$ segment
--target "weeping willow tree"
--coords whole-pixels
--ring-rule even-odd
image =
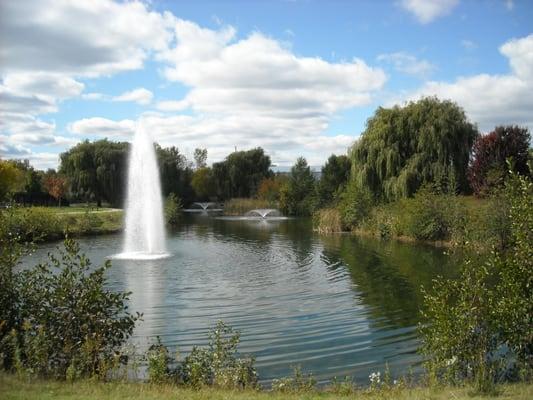
[[[458,105],[450,101],[443,101],[432,97],[409,103],[403,107],[396,106],[392,108],[378,108],[374,116],[370,118],[360,140],[355,143],[351,149],[352,167],[352,178],[362,187],[369,188],[378,199],[388,201],[413,195],[422,184],[429,183],[446,184],[461,192],[469,190],[466,175],[471,147],[478,133],[476,127],[468,121],[464,112]]]

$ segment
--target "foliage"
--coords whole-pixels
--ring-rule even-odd
[[[341,201],[340,199],[339,207],[342,219],[344,225],[352,229],[356,228],[362,224],[372,208],[375,202],[372,193],[366,188],[361,187],[354,181],[350,181],[347,186],[345,191],[340,195]]]
[[[533,274],[533,185],[528,179],[512,174],[506,185],[505,193],[510,203],[511,243],[507,250],[494,250],[486,262],[479,260],[466,262],[459,279],[450,281],[438,279],[431,293],[425,295],[426,308],[424,316],[428,323],[420,327],[423,340],[422,352],[428,357],[428,367],[435,377],[449,380],[453,383],[464,380],[472,381],[478,391],[489,392],[494,390],[494,384],[510,373],[524,377],[531,377],[533,361]]]
[[[85,255],[80,253],[79,246],[68,238],[64,243],[64,250],[60,250],[59,257],[49,253],[49,262],[39,265],[32,269],[21,272],[20,284],[17,288],[20,300],[20,317],[23,322],[21,330],[17,332],[15,337],[19,362],[26,372],[43,376],[49,376],[62,379],[89,376],[98,376],[105,377],[109,364],[115,359],[114,355],[131,334],[136,321],[141,316],[127,313],[128,292],[114,293],[105,289],[106,281],[105,272],[111,265],[108,260],[102,267],[93,268]]]
[[[323,207],[332,203],[336,198],[340,192],[342,192],[350,176],[351,165],[351,161],[347,156],[343,155],[339,156],[331,155],[328,159],[326,163],[322,168],[322,174],[317,186],[318,206]]]
[[[203,149],[197,148],[194,151],[194,157],[196,169],[206,168],[207,164],[207,149]]]
[[[461,387],[433,386],[400,387],[393,391],[372,391],[359,388],[355,392],[317,389],[308,393],[292,393],[251,390],[236,390],[206,387],[201,389],[163,384],[147,384],[143,382],[97,382],[93,380],[79,381],[74,384],[53,380],[22,379],[14,375],[0,373],[0,398],[12,400],[26,400],[30,399],[49,400],[61,399],[66,400],[122,400],[126,399],[135,400],[289,400],[332,400],[336,399],[399,400],[472,400],[471,387],[467,385]],[[519,400],[530,400],[533,396],[533,384],[506,384],[501,386],[501,396],[495,398]],[[473,397],[477,400],[495,400],[494,396],[481,395]]]
[[[355,143],[351,151],[352,167],[352,179],[362,187],[368,187],[376,199],[388,201],[413,195],[423,185],[437,183],[444,177],[453,175],[456,179],[458,190],[465,193],[468,189],[468,183],[466,179],[466,172],[471,147],[477,135],[477,130],[467,119],[463,110],[453,102],[441,101],[436,98],[424,98],[416,102],[412,102],[403,107],[396,106],[390,109],[378,108],[374,116],[370,118],[360,140]]]
[[[255,358],[242,358],[238,356],[237,348],[240,341],[240,333],[218,320],[216,325],[209,333],[209,342],[207,347],[203,348],[194,346],[190,354],[180,363],[174,369],[170,367],[171,360],[168,349],[159,341],[150,347],[148,354],[148,364],[149,378],[151,382],[175,382],[198,388],[206,386],[214,386],[223,388],[242,389],[257,388],[257,373],[254,366]]]
[[[212,172],[210,168],[206,167],[202,167],[195,170],[192,176],[191,185],[195,193],[197,200],[206,200],[214,196],[215,192],[215,185],[213,181]]]
[[[288,178],[284,175],[278,174],[272,177],[264,178],[260,183],[259,187],[257,191],[257,196],[260,200],[264,200],[269,202],[273,204],[278,202],[280,198],[280,194],[282,186],[287,183]]]
[[[321,209],[317,211],[313,214],[313,223],[314,229],[320,233],[335,233],[342,232],[344,228],[341,215],[337,208],[329,208],[325,209]]]
[[[283,212],[289,215],[293,215],[306,216],[311,214],[315,207],[315,180],[305,158],[299,157],[294,165],[291,169],[290,175],[286,185],[283,185],[280,191],[280,207]]]
[[[270,169],[271,163],[270,157],[264,154],[263,149],[259,147],[246,151],[236,151],[227,156],[224,161],[213,164],[212,169],[214,182],[216,186],[216,194],[218,198],[224,200],[236,197],[251,197],[255,195],[262,179],[266,177],[270,177],[273,173]]]
[[[455,215],[455,195],[440,194],[435,189],[425,186],[418,191],[413,199],[403,199],[400,206],[403,210],[403,217],[400,222],[404,225],[399,229],[407,235],[419,240],[433,241],[450,239],[453,227],[453,219]]]
[[[176,226],[178,223],[181,216],[182,203],[180,198],[174,193],[170,193],[165,200],[164,209],[165,220],[168,226]]]
[[[48,193],[58,201],[58,205],[61,206],[61,200],[67,192],[68,188],[68,183],[65,177],[59,175],[57,174],[49,173],[44,176],[43,182],[43,186]]]
[[[174,146],[167,148],[163,148],[156,144],[155,145],[159,168],[160,173],[161,185],[163,196],[167,196],[171,193],[174,193],[187,203],[193,200],[194,193],[191,182],[193,172],[191,167],[185,156],[179,152],[178,148]]]
[[[272,390],[287,393],[295,393],[308,392],[314,390],[316,386],[316,381],[311,374],[305,375],[302,371],[299,365],[293,368],[293,376],[279,379],[274,379],[272,383]]]
[[[60,155],[60,173],[66,176],[70,182],[72,194],[76,197],[88,201],[94,199],[100,207],[103,200],[115,205],[121,205],[124,195],[124,183],[126,179],[127,155],[129,144],[125,142],[113,142],[103,139],[92,143],[87,140],[78,144]]]
[[[24,183],[24,175],[22,171],[18,168],[14,162],[4,160],[0,160],[0,201],[8,199],[9,196],[23,187]]]
[[[468,171],[468,179],[473,190],[476,195],[484,195],[488,194],[490,190],[502,184],[506,173],[506,163],[509,158],[512,159],[512,169],[522,175],[530,174],[528,166],[529,146],[531,136],[527,128],[521,128],[517,126],[497,126],[495,130],[486,135],[479,136],[474,143],[472,150],[472,159]]]
[[[247,212],[254,209],[269,208],[272,204],[265,200],[256,199],[238,198],[228,200],[224,204],[224,215],[243,215]]]

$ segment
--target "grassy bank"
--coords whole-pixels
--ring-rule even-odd
[[[374,205],[369,202],[360,201],[347,204],[341,203],[338,207],[319,210],[314,214],[314,229],[321,233],[328,233],[344,231],[350,231],[357,234],[385,239],[391,238],[406,242],[416,242],[448,247],[467,244],[480,248],[505,247],[509,239],[510,221],[508,217],[508,203],[503,196],[494,196],[490,198],[482,199],[471,196],[459,196],[436,194],[426,191],[420,191],[415,197],[402,199],[396,202]]]
[[[247,212],[254,209],[269,208],[274,208],[271,203],[265,200],[256,199],[252,198],[236,198],[228,200],[224,204],[224,215],[236,216],[243,215]]]
[[[372,391],[362,390],[350,393],[322,392],[285,393],[258,391],[241,391],[207,388],[198,390],[181,388],[175,386],[117,382],[107,383],[88,381],[79,381],[75,383],[23,379],[10,375],[0,374],[0,397],[5,400],[60,399],[90,400],[95,399],[141,399],[145,400],[156,399],[179,399],[202,400],[211,399],[240,400],[248,399],[252,400],[313,399],[335,399],[340,398],[363,399],[433,399],[437,400],[454,399],[509,399],[524,400],[533,398],[533,385],[521,384],[512,384],[501,386],[499,393],[495,396],[472,395],[470,387],[462,387],[410,388],[377,390]]]
[[[74,237],[112,233],[123,229],[123,211],[119,209],[105,208],[95,209],[80,207],[63,207],[59,208],[53,207],[17,207],[17,208],[0,210],[0,235],[5,235],[12,233],[19,235],[22,240],[37,241],[47,241],[61,239],[68,232],[69,236]]]

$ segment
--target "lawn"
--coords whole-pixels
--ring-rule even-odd
[[[431,388],[397,389],[383,390],[370,392],[362,390],[352,394],[341,394],[329,392],[279,393],[263,391],[239,391],[212,389],[208,388],[197,390],[182,388],[166,385],[153,385],[142,383],[108,383],[85,381],[70,383],[51,381],[28,380],[10,375],[0,374],[0,398],[7,400],[30,400],[34,399],[49,400],[55,399],[70,400],[97,400],[103,399],[117,400],[121,399],[166,400],[174,399],[191,400],[241,400],[248,399],[252,400],[315,399],[331,399],[342,398],[378,400],[383,399],[415,400],[430,399],[438,400],[453,399],[457,400],[484,399],[509,399],[524,400],[533,398],[533,385],[519,384],[501,386],[500,391],[497,396],[472,396],[470,388]]]

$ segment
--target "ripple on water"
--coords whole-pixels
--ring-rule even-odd
[[[109,271],[109,283],[113,289],[132,291],[130,309],[144,313],[143,320],[135,330],[133,340],[145,348],[157,335],[171,348],[178,347],[182,355],[187,354],[194,345],[205,345],[207,329],[220,319],[242,332],[240,352],[254,354],[260,376],[267,385],[272,379],[289,374],[291,366],[301,364],[306,372],[312,372],[319,381],[350,375],[361,383],[366,383],[370,372],[382,369],[387,362],[393,370],[405,372],[408,365],[418,364],[416,329],[412,309],[416,309],[419,296],[415,290],[421,282],[412,280],[428,271],[431,265],[417,266],[417,254],[406,248],[381,248],[382,244],[361,243],[349,237],[319,237],[312,234],[308,227],[300,227],[297,220],[281,221],[275,225],[255,226],[248,221],[203,220],[184,225],[179,233],[169,238],[167,247],[172,257],[155,260],[113,260],[113,267]],[[80,244],[96,265],[122,247],[121,235],[83,239]],[[36,261],[50,250],[50,246],[43,246],[32,258]],[[423,259],[443,263],[441,259],[429,252]]]

